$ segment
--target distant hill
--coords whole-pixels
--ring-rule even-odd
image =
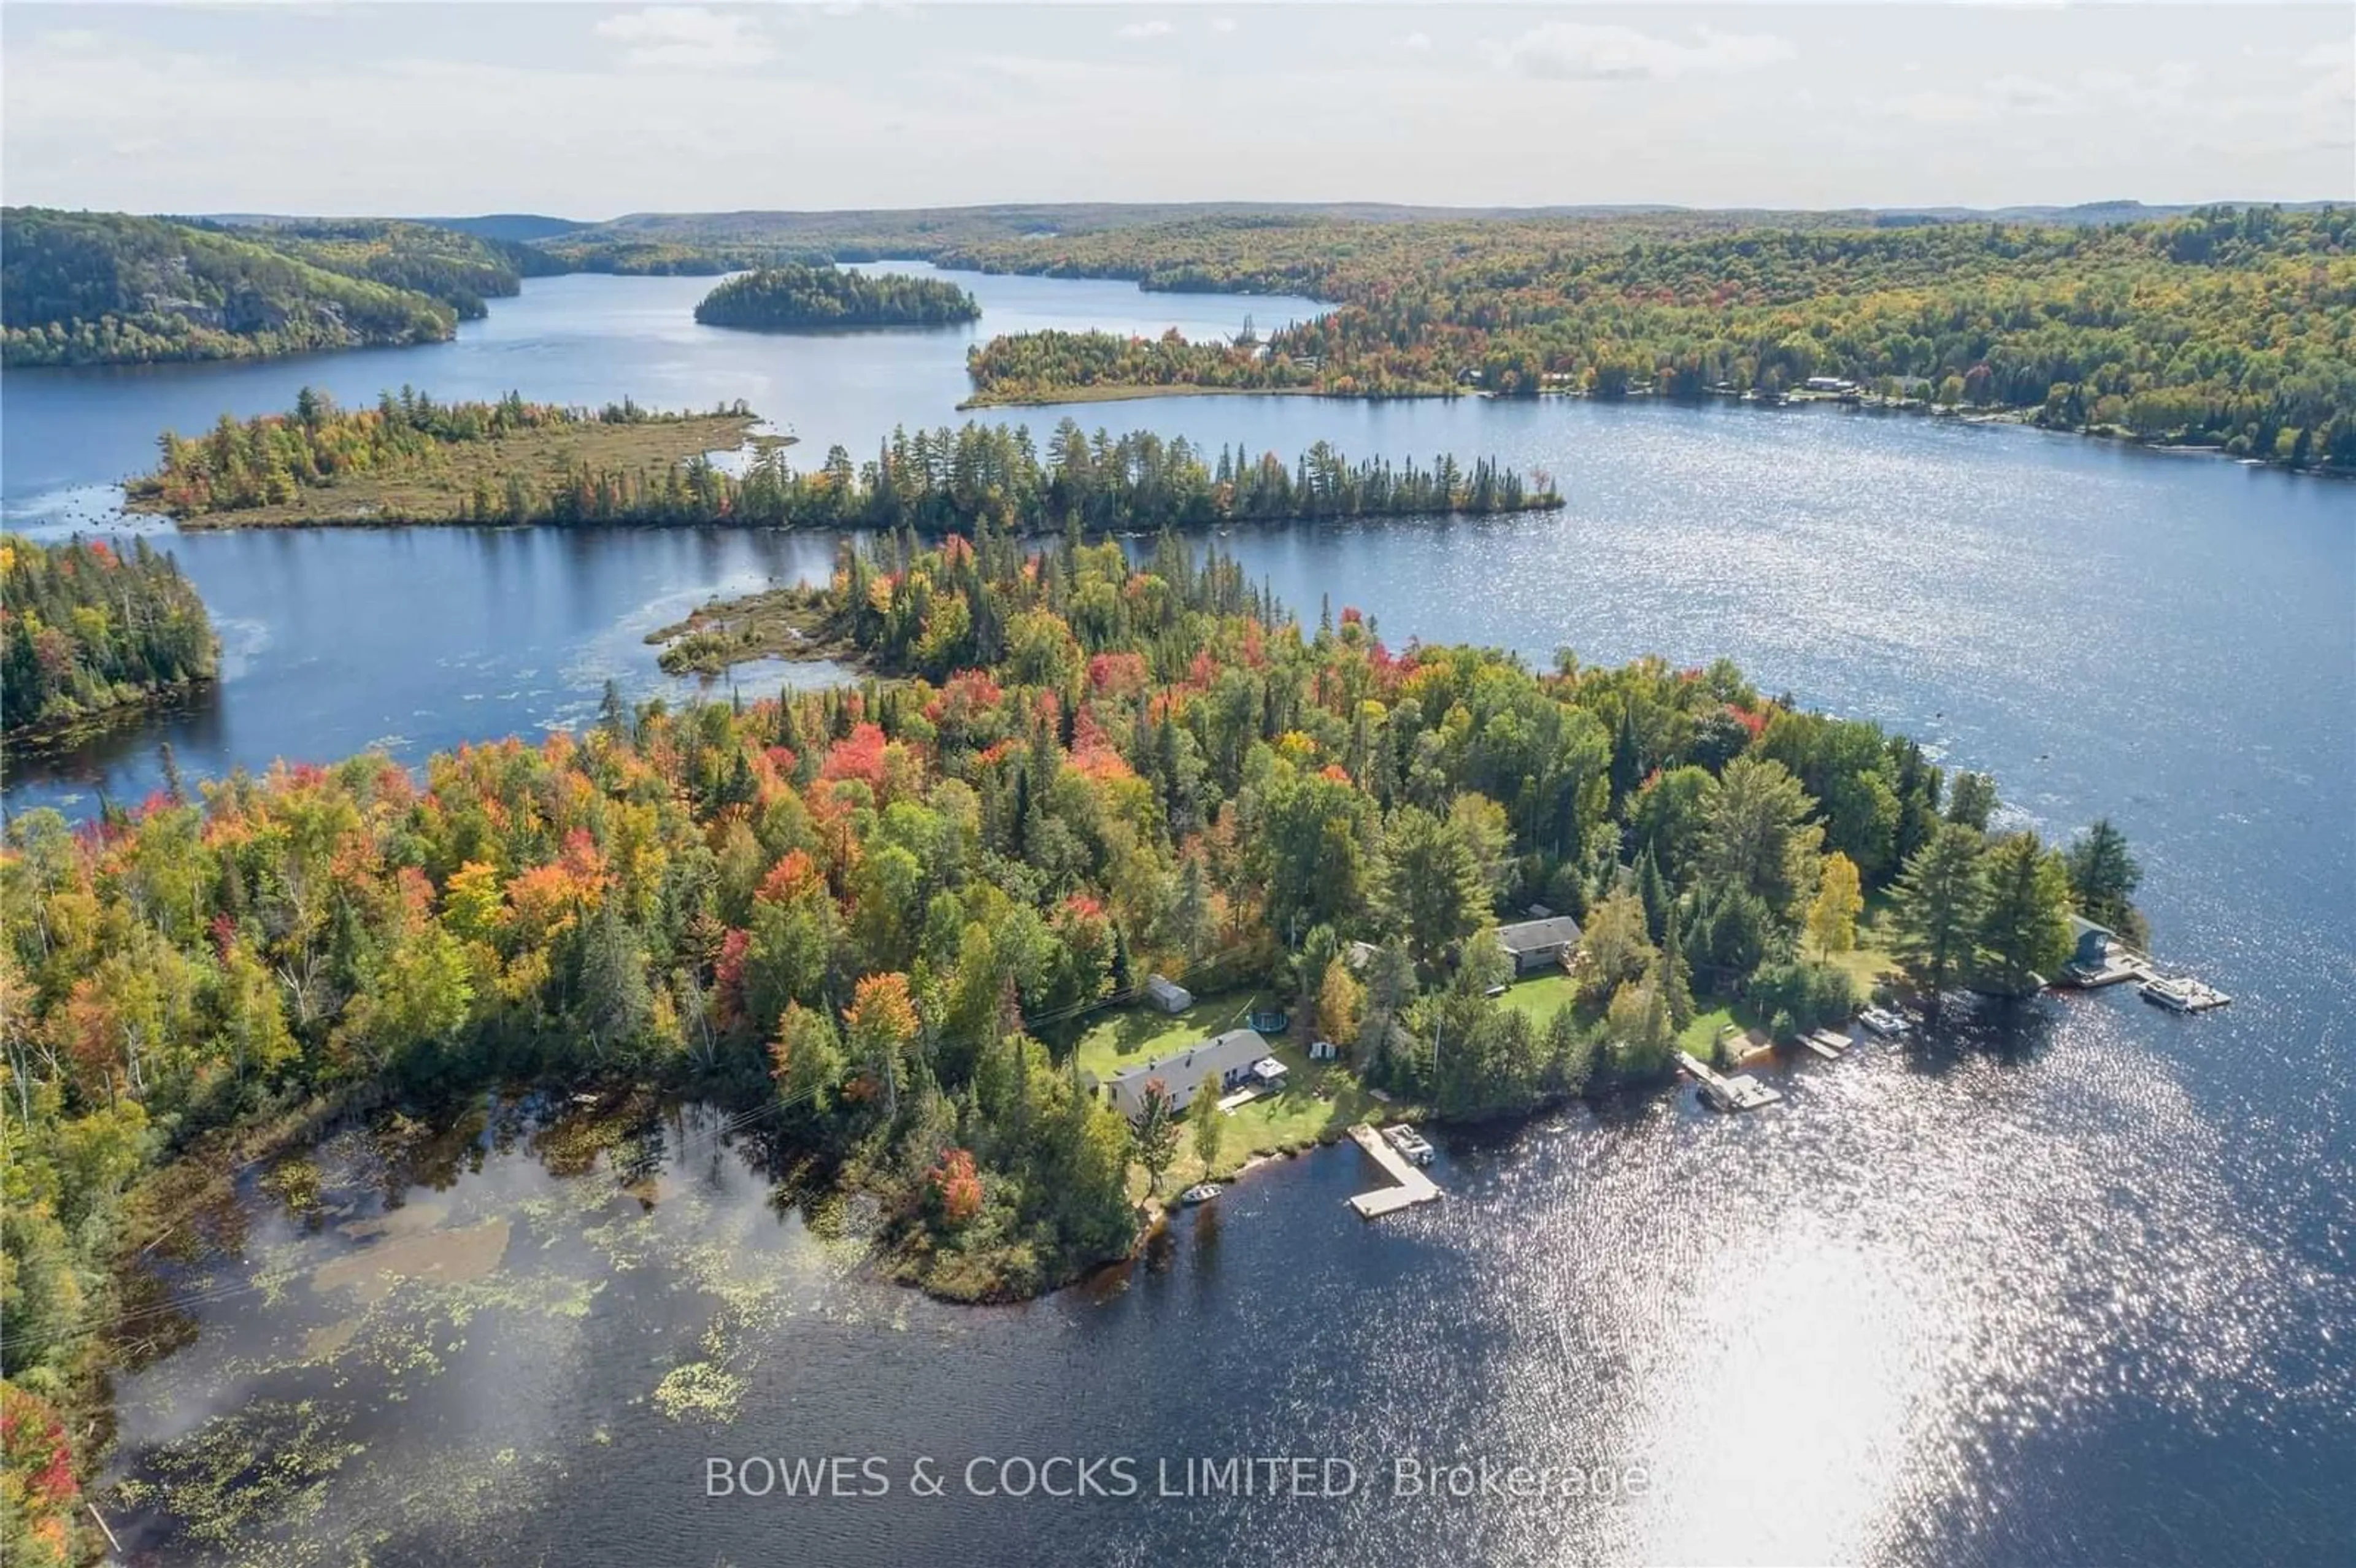
[[[452,336],[457,320],[483,315],[486,298],[516,293],[522,276],[560,270],[562,264],[528,247],[399,220],[201,219],[0,208],[0,360],[17,366],[247,357],[326,349],[437,341]]]
[[[589,225],[577,220],[531,214],[495,214],[463,218],[423,218],[415,221],[482,239],[521,244],[528,244],[562,236]]]

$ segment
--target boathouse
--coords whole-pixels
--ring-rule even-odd
[[[2097,972],[2106,969],[2110,965],[2113,947],[2120,945],[2115,933],[2073,913],[2071,918],[2074,947],[2070,962],[2072,966]]]
[[[1268,1040],[1253,1029],[1236,1029],[1129,1068],[1103,1082],[1105,1098],[1132,1119],[1142,1112],[1145,1085],[1152,1080],[1161,1079],[1173,1109],[1183,1110],[1194,1096],[1206,1074],[1216,1073],[1223,1093],[1250,1083],[1268,1089],[1280,1088],[1287,1075],[1284,1066],[1273,1057]]]
[[[1555,916],[1499,926],[1495,934],[1500,944],[1513,959],[1517,976],[1560,965],[1580,939],[1580,929],[1575,920],[1568,916]]]

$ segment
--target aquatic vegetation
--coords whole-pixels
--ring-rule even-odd
[[[669,1418],[678,1422],[691,1415],[722,1424],[734,1418],[744,1387],[744,1379],[724,1372],[707,1360],[684,1364],[666,1374],[653,1393],[654,1403]]]
[[[134,1506],[161,1506],[180,1521],[182,1529],[194,1541],[221,1548],[241,1543],[264,1531],[279,1531],[316,1520],[324,1505],[327,1485],[365,1445],[346,1439],[347,1418],[311,1401],[259,1400],[207,1423],[188,1437],[147,1455],[145,1467],[151,1477],[126,1481],[117,1493]]]

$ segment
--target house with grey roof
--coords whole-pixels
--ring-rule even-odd
[[[1199,1090],[1207,1074],[1216,1073],[1223,1093],[1252,1082],[1269,1088],[1281,1087],[1287,1070],[1273,1056],[1268,1040],[1255,1029],[1240,1027],[1129,1068],[1101,1082],[1105,1098],[1131,1119],[1142,1113],[1146,1083],[1160,1079],[1174,1109],[1183,1110]]]
[[[1580,940],[1581,931],[1576,921],[1569,916],[1552,916],[1498,926],[1495,933],[1499,944],[1513,959],[1517,976],[1560,966]]]

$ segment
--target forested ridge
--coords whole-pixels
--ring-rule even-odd
[[[1445,455],[1428,466],[1376,460],[1353,464],[1321,441],[1292,462],[1223,445],[1215,460],[1188,442],[1143,432],[1088,436],[1066,418],[1042,453],[1026,429],[979,424],[894,433],[861,465],[838,445],[815,470],[796,470],[781,447],[762,451],[739,478],[702,456],[648,468],[561,463],[556,472],[480,470],[472,486],[453,488],[437,513],[406,513],[406,521],[579,524],[627,522],[827,528],[914,528],[930,533],[1057,531],[1072,524],[1095,532],[1208,525],[1225,521],[1515,511],[1560,504],[1547,475],[1524,476],[1484,459],[1466,466]],[[596,412],[526,402],[515,394],[497,403],[442,403],[409,389],[351,411],[306,389],[294,412],[238,421],[225,414],[208,436],[162,436],[159,469],[128,486],[133,505],[184,518],[235,522],[239,512],[277,505],[298,494],[436,472],[451,453],[532,430],[591,429],[682,420],[625,402]],[[750,420],[742,405],[720,412]]]
[[[1949,222],[1881,229],[1761,228],[1654,239],[1643,227],[1496,220],[1433,224],[1209,221],[979,244],[941,252],[943,265],[1076,276],[1134,277],[1152,288],[1300,292],[1341,302],[1330,315],[1279,331],[1267,344],[1190,344],[1048,332],[999,338],[971,356],[972,379],[984,400],[1024,400],[1075,387],[1186,384],[1378,395],[1471,388],[1526,396],[1555,386],[1607,397],[1642,390],[1691,398],[1721,389],[1778,394],[1817,375],[1954,405],[2031,409],[2051,423],[2221,444],[2236,453],[2297,464],[2356,464],[2356,208],[2295,209],[2214,208],[2163,221],[2076,227]]]
[[[536,251],[412,223],[371,221],[230,228],[186,220],[15,208],[0,212],[0,348],[8,366],[34,366],[249,357],[336,348],[438,341],[452,336],[456,320],[483,315],[486,297],[515,294],[521,275],[556,268]]]
[[[832,624],[891,679],[767,700],[629,710],[613,693],[587,731],[465,747],[411,772],[375,755],[175,789],[78,830],[46,808],[16,816],[0,856],[5,1359],[12,1559],[67,1528],[92,1357],[117,1288],[107,1264],[138,1212],[140,1175],[200,1134],[357,1089],[423,1102],[494,1079],[654,1081],[769,1109],[763,1136],[874,1201],[887,1258],[904,1278],[956,1298],[1029,1295],[1131,1246],[1138,1163],[1157,1179],[1168,1140],[1127,1124],[1068,1063],[1076,1034],[1153,972],[1296,991],[1357,1079],[1447,1116],[1488,1116],[1663,1076],[1698,1006],[1737,995],[1780,1035],[1847,1012],[1857,991],[1838,965],[1867,891],[1890,889],[1894,951],[1930,997],[1964,981],[2012,991],[2069,951],[2068,909],[2126,910],[2136,869],[2105,824],[2063,857],[2027,833],[1991,834],[1988,780],[1944,773],[1908,740],[1765,699],[1730,666],[1532,668],[1492,649],[1388,645],[1352,610],[1307,626],[1250,586],[1234,561],[1168,537],[1140,557],[1072,538],[1035,549],[987,529],[929,547],[904,529],[844,557],[826,594]],[[1536,900],[1581,918],[1586,937],[1560,1008],[1537,1018],[1490,994],[1509,965],[1486,928]]]
[[[0,535],[0,731],[85,717],[213,677],[217,668],[217,643],[202,601],[169,555],[157,552],[143,539],[133,540],[127,555],[107,542],[77,540],[49,547],[13,535]]]
[[[981,312],[970,294],[952,283],[895,274],[866,275],[832,267],[787,265],[753,272],[722,283],[695,305],[694,318],[704,325],[768,331],[813,330],[863,327],[948,325],[978,319]]]

